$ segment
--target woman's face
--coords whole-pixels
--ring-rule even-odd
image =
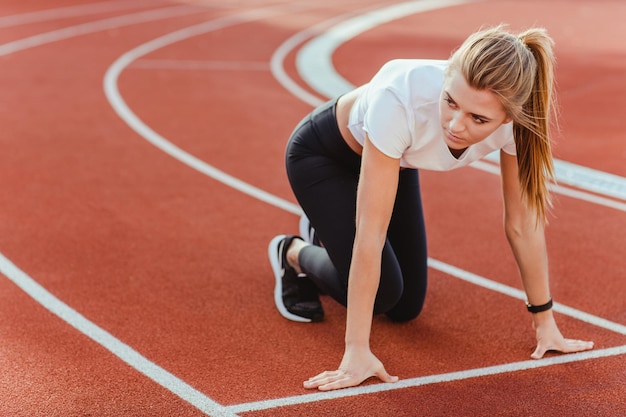
[[[461,73],[456,70],[452,70],[445,80],[440,100],[440,115],[445,141],[450,149],[461,150],[484,139],[497,129],[501,124],[511,122],[497,96],[489,90],[478,90],[470,87]]]

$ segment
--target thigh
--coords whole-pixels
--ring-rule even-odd
[[[309,156],[300,160],[298,164],[290,169],[290,180],[294,194],[303,210],[309,219],[344,284],[346,286],[349,271],[355,234],[356,194],[358,176],[349,172],[332,160],[323,156]]]

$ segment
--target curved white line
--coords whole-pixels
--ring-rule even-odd
[[[419,12],[466,3],[472,0],[419,0],[411,2],[397,4],[384,9],[364,14],[349,20],[344,21],[305,44],[298,52],[296,63],[300,76],[311,88],[323,96],[328,98],[338,96],[356,87],[336,72],[332,60],[332,55],[337,48],[347,41],[379,25]],[[626,178],[559,160],[555,160],[555,173],[557,182],[605,196],[626,200]],[[555,192],[566,194],[574,198],[580,198],[601,205],[613,208],[621,207],[612,202],[580,191],[569,193],[562,187],[556,187]],[[497,153],[488,157],[489,160],[498,161]]]
[[[568,196],[572,198],[580,200],[626,212],[626,203],[625,203],[578,190],[564,187],[550,182],[549,187],[552,192]],[[473,163],[469,166],[495,175],[500,175],[500,166],[481,160]],[[485,160],[490,160],[488,156]]]
[[[286,73],[283,63],[287,55],[300,44],[314,33],[317,33],[313,30],[308,29],[298,33],[290,38],[279,46],[270,59],[270,68],[273,75],[279,82],[282,86],[299,99],[315,107],[323,103],[323,100],[305,90]]]
[[[555,176],[558,183],[594,192],[617,199],[626,200],[626,178],[613,174],[596,170],[583,166],[560,160],[555,160]],[[499,164],[499,152],[494,152],[488,155],[485,159]],[[590,201],[594,200],[594,195],[586,194],[592,197],[580,198]],[[611,206],[611,203],[597,202],[597,204]]]
[[[295,34],[282,43],[275,51],[270,60],[270,66],[273,75],[281,85],[293,95],[312,106],[315,107],[323,103],[325,99],[312,94],[303,88],[290,77],[286,72],[284,68],[284,61],[288,54],[294,50],[300,44],[318,34],[323,33],[330,27],[339,23],[371,11],[373,9],[377,11],[380,10],[377,6],[370,6],[352,12],[343,14],[317,24]]]
[[[8,55],[17,52],[39,46],[87,34],[139,23],[148,22],[160,19],[166,19],[196,13],[206,12],[206,9],[202,9],[187,5],[170,7],[124,15],[76,25],[48,32],[35,35],[0,45],[0,56]]]
[[[299,50],[297,57],[296,64],[299,73],[305,82],[315,90],[326,97],[334,97],[352,90],[355,86],[338,74],[335,69],[332,60],[332,55],[337,48],[347,41],[379,25],[413,14],[454,6],[471,2],[473,0],[419,0],[401,3],[360,15],[352,19],[344,21],[310,41]]]
[[[179,30],[155,39],[127,52],[115,61],[106,72],[104,80],[104,91],[111,105],[118,115],[136,132],[143,138],[169,155],[192,168],[208,176],[248,195],[289,212],[298,215],[302,213],[299,206],[251,185],[212,166],[178,147],[159,134],[143,122],[126,104],[117,87],[117,81],[121,72],[134,61],[147,54],[171,44],[221,28],[285,13],[284,9],[276,8],[255,10],[221,18]]]
[[[429,258],[428,262],[428,266],[449,275],[481,287],[524,301],[526,300],[526,295],[524,291],[496,282],[437,260]],[[576,319],[593,325],[622,335],[626,335],[626,326],[605,319],[559,303],[554,303],[553,310]]]
[[[154,6],[155,1],[147,0],[137,0],[133,1],[125,0],[119,0],[117,1],[108,1],[72,6],[41,10],[33,12],[4,16],[0,17],[0,28],[54,20],[65,18],[77,17],[81,17],[93,14],[117,11],[144,6]]]

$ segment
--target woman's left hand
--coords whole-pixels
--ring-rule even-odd
[[[586,341],[564,338],[558,328],[555,321],[551,310],[545,312],[539,313],[533,315],[533,327],[536,332],[537,346],[531,357],[534,359],[541,359],[547,351],[557,351],[563,353],[573,353],[593,349],[594,343],[590,341]]]

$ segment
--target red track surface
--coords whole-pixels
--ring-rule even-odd
[[[326,397],[301,388],[301,382],[318,371],[336,366],[342,355],[345,311],[326,298],[327,321],[308,326],[283,320],[275,311],[272,298],[273,280],[265,249],[272,235],[297,230],[297,215],[251,197],[189,167],[146,141],[117,115],[103,90],[103,79],[114,62],[126,52],[176,30],[271,5],[262,1],[219,2],[115,1],[92,3],[75,0],[36,1],[4,0],[0,6],[0,252],[5,258],[0,261],[0,416],[234,416],[626,416],[626,304],[625,211],[561,195],[549,231],[553,298],[558,302],[609,322],[611,329],[563,313],[556,316],[565,335],[596,341],[591,356],[551,356],[545,361],[530,361],[534,337],[522,302],[433,269],[425,311],[417,321],[399,326],[376,317],[373,328],[373,348],[391,373],[399,375],[406,386],[381,386],[374,380],[355,390],[343,390]],[[277,1],[281,14],[217,28],[157,49],[129,63],[115,84],[129,108],[149,127],[195,158],[288,202],[295,203],[283,172],[283,149],[292,127],[311,107],[281,86],[268,67],[274,52],[294,34],[342,13],[387,6],[388,1],[298,1],[299,10]],[[544,24],[556,40],[563,130],[556,149],[557,158],[625,178],[626,51],[622,21],[626,7],[621,1],[483,1],[407,16],[372,29],[340,46],[333,57],[336,70],[354,85],[364,81],[388,58],[414,56],[443,58],[476,27],[507,21],[515,28]],[[520,288],[517,272],[502,232],[498,176],[469,167],[456,173],[422,173],[431,258],[511,287]],[[27,282],[29,276],[49,292],[38,302],[15,284]],[[71,309],[63,320],[48,309],[55,297]],[[284,62],[286,72],[305,88],[294,66],[295,49]],[[168,8],[161,18],[137,22],[139,12]],[[94,23],[123,15],[126,23]],[[178,380],[158,379],[164,369]],[[23,15],[42,10],[65,14]],[[38,35],[31,44],[13,42]],[[479,370],[466,374],[443,375],[467,370]],[[99,340],[100,328],[109,333]],[[51,34],[67,33],[61,40]]]

